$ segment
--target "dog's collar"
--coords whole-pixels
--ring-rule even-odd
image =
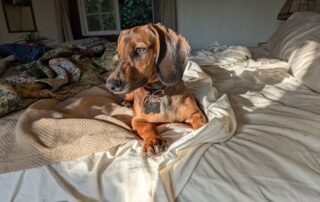
[[[163,91],[166,89],[164,88],[154,89],[150,89],[143,86],[143,87],[140,88],[143,90],[143,91],[152,93],[158,91]]]
[[[146,98],[156,99],[164,96],[165,92],[165,88],[161,89],[146,89],[145,87],[141,87],[142,90],[146,92],[147,92],[147,94],[144,99],[145,102]]]

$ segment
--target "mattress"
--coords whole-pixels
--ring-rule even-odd
[[[165,164],[160,164],[154,158],[143,158],[132,151],[140,147],[139,142],[133,142],[108,151],[94,154],[70,161],[62,162],[51,165],[15,172],[0,175],[0,201],[318,201],[320,194],[319,184],[320,180],[320,124],[320,95],[307,88],[289,74],[287,63],[273,58],[260,58],[248,59],[245,55],[236,61],[232,60],[233,54],[213,57],[203,54],[192,59],[200,63],[206,61],[202,69],[211,79],[216,90],[218,110],[222,109],[223,105],[230,102],[237,121],[237,129],[234,135],[227,141],[207,141],[209,136],[202,136],[197,133],[200,138],[189,140],[202,142],[183,151],[182,157],[172,155]]]

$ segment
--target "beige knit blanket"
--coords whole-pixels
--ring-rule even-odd
[[[96,152],[107,150],[118,145],[123,144],[136,137],[130,130],[130,120],[133,112],[129,109],[118,105],[120,99],[103,89],[98,87],[94,87],[81,93],[74,97],[61,102],[53,99],[46,99],[38,101],[22,112],[15,113],[0,119],[0,173],[20,170],[50,164],[57,162],[73,159]]]

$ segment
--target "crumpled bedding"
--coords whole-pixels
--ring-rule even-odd
[[[195,62],[189,62],[183,78],[208,117],[209,123],[196,131],[184,124],[163,124],[158,127],[159,131],[169,144],[167,151],[159,157],[147,157],[142,152],[141,144],[137,139],[108,151],[94,154],[74,160],[22,171],[0,175],[0,201],[6,201],[10,200],[19,201],[119,201],[173,201],[182,190],[198,161],[211,144],[225,142],[232,137],[236,128],[236,121],[226,94],[218,97],[215,89],[212,85],[212,81]],[[8,190],[7,186],[13,188]]]
[[[21,44],[14,43],[16,44],[4,44],[0,45],[0,56],[2,57],[6,57],[12,55],[14,55],[16,59],[23,63],[31,62],[38,59],[43,54],[46,52],[46,48],[44,47],[39,46],[35,45]]]
[[[319,174],[320,170],[320,132],[319,122],[320,118],[320,95],[306,87],[289,73],[289,65],[281,60],[260,58],[254,61],[250,60],[225,68],[214,66],[202,67],[206,73],[213,76],[213,83],[221,94],[228,94],[233,109],[235,113],[238,125],[235,136],[227,142],[210,146],[197,165],[184,189],[178,197],[176,201],[298,201],[319,201],[320,191],[319,186],[320,178]]]
[[[45,53],[37,60],[32,62],[11,67],[7,67],[6,71],[0,76],[0,117],[12,112],[19,110],[26,107],[40,99],[47,98],[53,98],[61,100],[71,97],[84,90],[97,85],[101,84],[105,82],[104,76],[106,72],[112,70],[116,63],[115,59],[113,58],[116,46],[115,44],[99,38],[91,38],[83,40],[71,42],[63,44]]]
[[[102,201],[207,201],[318,201],[320,196],[319,181],[320,166],[319,162],[320,144],[319,128],[320,114],[320,95],[306,87],[288,73],[289,66],[286,62],[270,58],[268,54],[268,58],[253,58],[223,67],[218,64],[201,68],[212,80],[214,96],[223,98],[214,104],[221,119],[227,114],[225,110],[226,99],[223,95],[227,93],[237,121],[237,129],[233,137],[225,142],[218,144],[212,144],[212,140],[201,132],[189,140],[188,145],[194,141],[200,141],[204,143],[178,152],[168,152],[169,161],[161,165],[157,159],[146,159],[136,154],[140,146],[138,142],[133,142],[122,147],[114,150],[94,154],[71,161],[58,163],[48,166],[0,175],[0,201],[41,201],[45,200],[58,201]],[[168,134],[167,138],[178,138],[174,135]],[[188,131],[187,127],[180,132]],[[177,141],[182,147],[186,146]],[[194,89],[194,93],[201,92]],[[196,81],[193,87],[197,86]]]
[[[215,42],[211,44],[206,48],[201,50],[193,51],[192,55],[188,58],[191,60],[195,62],[201,66],[216,65],[227,67],[227,66],[231,66],[240,62],[244,62],[248,60],[248,59],[253,57],[250,51],[247,47],[241,46],[222,46],[217,42]]]

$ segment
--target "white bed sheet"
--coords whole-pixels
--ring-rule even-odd
[[[227,93],[238,122],[238,127],[235,136],[227,142],[210,146],[199,162],[188,182],[179,196],[177,201],[262,201],[304,201],[311,202],[320,200],[320,94],[313,92],[287,73],[288,67],[285,63],[275,60],[266,59],[255,62],[251,60],[227,68],[209,67],[204,68],[213,78],[214,84],[220,93]]]

